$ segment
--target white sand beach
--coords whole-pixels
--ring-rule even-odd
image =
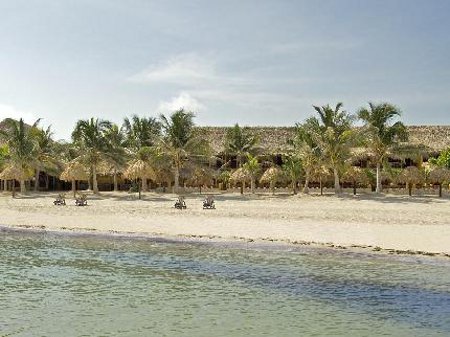
[[[170,194],[145,193],[142,200],[133,199],[128,193],[115,193],[103,192],[98,196],[88,195],[88,207],[77,207],[68,193],[67,206],[54,206],[55,193],[32,194],[13,199],[10,194],[0,195],[1,225],[24,228],[38,228],[50,230],[80,230],[104,232],[136,233],[170,238],[181,237],[228,240],[267,241],[349,247],[359,246],[377,250],[381,249],[450,254],[450,200],[429,197],[385,196],[364,195],[355,197],[348,195],[342,197],[330,196],[285,195],[273,196],[226,194],[216,196],[217,210],[202,210],[203,195],[194,194],[186,196],[187,210],[177,210],[173,206],[177,196]]]

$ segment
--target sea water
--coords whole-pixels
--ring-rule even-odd
[[[450,336],[450,261],[440,258],[414,257],[401,257],[304,247],[245,244],[174,242],[148,238],[89,235],[65,235],[42,232],[34,234],[2,230],[0,234],[0,336]]]

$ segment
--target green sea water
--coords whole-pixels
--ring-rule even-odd
[[[34,233],[13,232],[3,229],[0,233],[0,336],[450,336],[450,261],[443,259],[416,257],[398,257],[303,247],[281,247],[240,244],[205,244],[190,242],[175,242],[146,238],[88,235],[64,235],[44,232]]]

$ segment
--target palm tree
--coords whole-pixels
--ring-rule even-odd
[[[257,150],[258,138],[250,133],[250,129],[246,127],[242,128],[236,123],[232,128],[227,129],[224,143],[225,151],[227,154],[236,156],[237,168],[241,167],[244,158],[246,158],[250,154],[254,154]]]
[[[297,194],[297,184],[299,181],[301,177],[303,171],[302,162],[299,158],[293,155],[288,157],[287,157],[285,162],[282,167],[282,169],[287,177],[291,184],[293,195]]]
[[[2,132],[2,136],[6,141],[9,151],[9,158],[5,172],[5,180],[11,179],[15,180],[19,180],[21,193],[25,193],[25,181],[29,179],[33,174],[33,167],[36,160],[36,156],[38,152],[38,145],[30,130],[39,123],[38,119],[31,128],[26,126],[22,118],[18,121],[11,119],[6,119],[6,130]],[[9,178],[6,178],[6,172],[9,172]]]
[[[51,126],[44,130],[36,125],[30,130],[37,143],[35,163],[35,181],[34,190],[37,191],[39,187],[39,179],[41,171],[49,171],[54,173],[60,170],[62,165],[60,160],[58,160],[55,154],[54,149],[54,142],[52,138],[53,134],[51,130]],[[47,182],[48,185],[48,179]]]
[[[353,117],[345,111],[341,111],[343,104],[339,102],[334,109],[328,105],[320,107],[316,106],[313,106],[319,116],[319,120],[314,117],[319,125],[320,134],[315,134],[317,142],[322,149],[324,157],[333,172],[335,193],[340,193],[340,175],[343,169],[344,165],[350,154],[351,146],[355,144],[356,140],[356,135],[352,128]]]
[[[163,115],[159,116],[162,122],[163,136],[161,141],[160,148],[165,155],[171,160],[172,164],[174,179],[174,192],[177,193],[179,189],[179,179],[181,169],[185,166],[186,162],[204,158],[210,155],[210,149],[209,144],[194,131],[194,124],[193,119],[195,115],[191,112],[187,112],[183,109],[175,111],[169,118]]]
[[[161,133],[161,124],[156,119],[151,117],[147,118],[143,117],[142,118],[136,115],[132,115],[131,119],[125,118],[122,128],[126,136],[125,146],[131,149],[136,152],[141,148],[145,146],[149,147],[155,145]]]
[[[98,194],[97,172],[99,164],[104,160],[105,160],[108,149],[108,145],[104,136],[105,133],[111,123],[107,121],[95,118],[91,118],[87,120],[80,120],[78,121],[72,134],[72,138],[78,150],[80,160],[87,164],[90,170],[92,176],[93,190],[94,194]]]
[[[317,171],[317,168],[323,166],[324,157],[322,148],[320,146],[319,138],[321,134],[320,124],[317,118],[309,118],[302,124],[296,124],[296,130],[295,137],[290,141],[294,148],[295,155],[301,158],[305,175],[305,183],[303,191],[305,193],[309,193],[309,182],[314,171]]]
[[[118,180],[117,178],[120,172],[124,170],[126,161],[125,140],[125,135],[116,124],[109,124],[104,133],[106,141],[107,149],[107,154],[105,164],[107,173],[111,173],[113,175],[113,179],[114,191],[118,191]]]
[[[376,166],[376,192],[380,193],[382,188],[381,181],[381,167],[386,161],[389,153],[397,145],[399,141],[407,141],[407,130],[403,123],[399,121],[391,124],[396,118],[400,117],[401,113],[397,107],[388,103],[376,104],[369,102],[369,108],[362,108],[358,110],[357,114],[360,119],[364,121],[365,125],[364,130],[366,137],[367,146],[370,151]]]
[[[256,157],[249,154],[247,157],[247,161],[242,166],[243,170],[247,172],[250,177],[251,187],[251,193],[254,194],[255,184],[256,178],[259,173],[260,169],[260,166]]]

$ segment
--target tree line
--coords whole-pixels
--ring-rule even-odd
[[[174,192],[180,192],[180,181],[197,186],[210,185],[213,179],[222,185],[239,184],[243,192],[246,183],[250,183],[251,192],[254,193],[256,182],[268,184],[273,191],[276,184],[282,182],[291,186],[294,194],[302,184],[304,193],[308,193],[310,182],[319,182],[320,186],[331,179],[336,194],[342,191],[342,182],[352,182],[355,192],[357,184],[372,185],[377,193],[382,192],[382,181],[388,179],[406,184],[411,195],[412,186],[426,181],[439,184],[442,196],[442,185],[450,181],[450,150],[443,151],[438,158],[432,158],[428,167],[410,167],[400,170],[390,167],[388,159],[394,157],[402,158],[420,156],[422,150],[405,144],[408,139],[407,129],[400,119],[401,113],[397,107],[388,103],[371,103],[352,114],[344,110],[342,102],[335,105],[313,106],[314,115],[295,125],[294,136],[289,140],[290,150],[283,154],[282,166],[276,165],[272,156],[261,148],[259,139],[251,133],[250,129],[236,125],[227,130],[223,143],[224,153],[220,156],[213,151],[208,141],[194,123],[194,114],[183,109],[177,110],[169,116],[161,115],[157,118],[133,116],[125,118],[121,126],[99,118],[80,120],[75,125],[70,142],[54,141],[51,126],[45,129],[40,126],[40,119],[29,127],[21,120],[6,119],[0,134],[3,144],[0,148],[0,177],[4,182],[5,189],[9,180],[11,188],[15,192],[15,181],[19,181],[21,193],[25,193],[29,181],[34,180],[34,189],[38,191],[40,174],[44,172],[70,182],[75,193],[77,181],[87,181],[91,190],[98,194],[98,175],[107,175],[113,178],[113,189],[117,190],[120,175],[134,182],[134,186],[139,192],[148,190],[148,181],[173,187]],[[367,167],[358,167],[361,158],[368,162]]]

